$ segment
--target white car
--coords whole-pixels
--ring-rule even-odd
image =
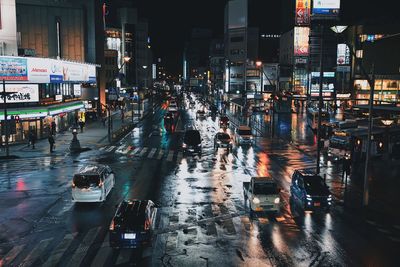
[[[115,177],[113,172],[109,166],[103,165],[89,165],[80,169],[78,173],[74,175],[72,183],[72,202],[101,202],[105,201],[107,196],[115,184]]]
[[[252,133],[251,128],[247,126],[238,126],[240,127],[236,128],[234,135],[235,143],[238,145],[253,145],[254,141],[254,139]]]

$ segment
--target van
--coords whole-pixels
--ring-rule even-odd
[[[101,202],[105,201],[107,196],[115,184],[115,177],[113,172],[109,166],[103,165],[89,165],[80,169],[78,173],[74,175],[72,183],[72,202]]]

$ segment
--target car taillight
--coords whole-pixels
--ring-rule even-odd
[[[109,227],[110,232],[111,231],[113,231],[115,226],[114,221],[113,219]]]
[[[103,182],[99,182],[98,187],[102,187],[103,186]]]

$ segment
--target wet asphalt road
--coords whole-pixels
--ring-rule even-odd
[[[294,169],[315,168],[313,136],[302,119],[281,120],[276,123],[276,139],[257,137],[254,147],[234,147],[230,155],[220,148],[216,153],[213,148],[214,134],[219,131],[218,119],[195,120],[195,111],[202,106],[198,103],[194,109],[181,110],[174,133],[167,132],[163,126],[163,115],[167,106],[163,104],[137,128],[117,145],[90,151],[77,156],[60,156],[33,158],[0,163],[0,266],[219,266],[396,266],[395,256],[399,246],[369,233],[358,225],[344,219],[336,206],[329,213],[321,212],[303,214],[295,207],[290,206],[289,195],[290,177]],[[158,209],[157,228],[152,247],[141,250],[124,249],[113,251],[108,244],[108,228],[117,203],[126,198],[151,199],[160,205]],[[72,176],[78,169],[88,163],[109,164],[116,174],[116,184],[105,202],[100,204],[72,204],[70,187]],[[253,218],[249,218],[248,208],[243,198],[242,182],[249,180],[251,176],[263,176],[270,175],[283,187],[281,212],[277,214],[258,214]],[[199,129],[203,139],[203,153],[201,158],[183,155],[180,149],[183,132],[187,125]],[[332,175],[339,172],[334,164],[325,164],[326,172]]]

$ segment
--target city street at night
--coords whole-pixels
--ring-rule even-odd
[[[400,178],[400,17],[395,4],[388,0],[382,0],[373,4],[360,0],[216,0],[186,1],[168,0],[0,0],[0,267],[94,267],[123,266],[310,267],[325,266],[396,267],[400,250]]]

